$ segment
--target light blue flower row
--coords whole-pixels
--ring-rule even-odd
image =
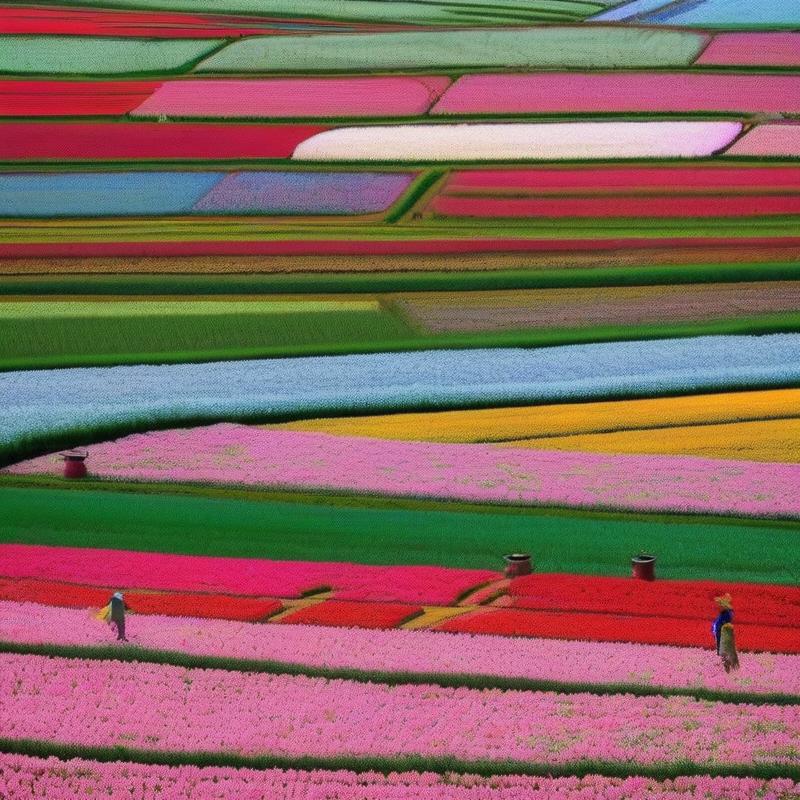
[[[704,26],[792,25],[800,24],[800,4],[795,0],[684,0],[677,2],[666,0],[636,0],[600,13],[590,20],[595,22],[618,21],[648,24],[659,23],[671,25]]]
[[[37,174],[0,174],[0,217],[19,218],[87,217],[212,213],[315,214],[344,214],[371,213],[385,210],[407,189],[413,178],[411,173],[263,172],[226,173],[217,172],[128,172]]]
[[[533,403],[637,395],[645,396],[797,383],[800,379],[800,333],[756,337],[732,336],[576,345],[537,349],[501,349],[421,352],[259,360],[176,365],[24,371],[0,374],[0,447],[71,431],[89,432],[106,424],[131,430],[200,420],[249,419],[420,408]]]
[[[216,172],[110,172],[102,173],[23,174],[0,175],[0,216],[37,218],[154,215],[189,213],[196,202],[216,184],[225,174]]]

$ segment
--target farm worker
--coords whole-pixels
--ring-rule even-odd
[[[726,673],[739,668],[739,662],[735,644],[734,627],[731,623],[724,623],[721,628],[720,646],[719,650],[723,666]]]
[[[727,624],[732,623],[734,614],[731,595],[727,593],[714,598],[715,602],[721,608],[720,612],[712,624],[712,632],[715,638],[717,654],[720,655],[722,627]]]
[[[123,596],[122,592],[116,592],[112,597],[110,601],[110,617],[111,623],[116,625],[118,634],[117,641],[128,641],[125,635],[125,611],[127,607],[124,602]]]

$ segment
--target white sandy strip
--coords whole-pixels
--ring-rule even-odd
[[[658,122],[598,122],[531,124],[461,124],[378,126],[341,128],[320,133],[299,144],[292,155],[295,160],[331,161],[342,160],[391,161],[545,160],[708,156],[727,146],[742,130],[739,122],[662,121]]]

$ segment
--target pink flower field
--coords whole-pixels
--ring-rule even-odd
[[[497,578],[499,574],[486,570],[467,570],[422,566],[372,566],[341,563],[272,561],[268,560],[195,556],[114,550],[0,544],[0,576],[20,578],[31,577],[72,583],[129,588],[229,593],[235,595],[297,597],[315,590],[333,589],[338,599],[382,601],[404,603],[449,604],[467,590]]]
[[[0,800],[800,800],[800,0],[0,0]]]
[[[612,778],[595,775],[560,778],[509,776],[482,777],[475,775],[398,772],[390,773],[315,770],[308,772],[273,769],[263,770],[184,766],[172,767],[115,762],[104,763],[82,759],[61,760],[0,754],[0,794],[7,800],[29,800],[32,782],[50,800],[73,800],[78,797],[101,797],[142,796],[175,800],[223,800],[234,797],[251,800],[283,797],[334,800],[556,800],[694,800],[699,797],[709,800],[792,800],[800,794],[800,784],[784,779],[687,777],[663,782],[640,777]]]
[[[800,706],[729,704],[681,697],[575,694],[448,688],[432,685],[387,685],[315,678],[194,669],[160,665],[2,654],[0,658],[0,729],[6,739],[42,739],[85,746],[110,746],[159,751],[186,751],[326,757],[351,756],[454,758],[464,762],[486,760],[562,764],[587,760],[662,765],[686,762],[704,765],[796,764],[800,745]]]
[[[238,118],[287,117],[332,117],[409,116],[424,113],[450,84],[449,78],[436,76],[422,77],[331,77],[292,79],[167,81],[130,113],[137,117],[156,117],[163,114],[182,118],[205,117]]]
[[[367,494],[438,498],[478,502],[608,508],[653,511],[696,512],[775,517],[800,517],[800,464],[739,462],[670,456],[615,455],[504,448],[474,444],[447,444],[335,437],[326,434],[273,430],[226,423],[205,427],[138,434],[92,446],[87,463],[92,474],[104,478],[138,481],[194,482],[344,491]],[[7,470],[13,474],[54,474],[62,469],[60,456],[53,454],[17,464]]]
[[[150,650],[176,651],[192,655],[275,661],[327,668],[350,668],[370,671],[433,674],[465,674],[592,684],[624,684],[678,688],[698,688],[757,693],[783,692],[800,696],[800,655],[743,654],[744,671],[728,674],[717,668],[716,658],[707,650],[650,645],[584,642],[549,639],[519,639],[488,635],[449,634],[433,631],[341,629],[304,625],[264,625],[213,620],[150,616],[136,616],[129,625],[132,644]],[[109,643],[105,626],[88,622],[84,611],[31,604],[0,601],[0,641],[25,644],[98,645]],[[588,672],[584,665],[594,664]]]
[[[754,111],[770,112],[787,112],[800,110],[800,87],[794,77],[789,75],[760,74],[639,72],[575,73],[544,73],[467,75],[459,78],[434,107],[433,114],[620,112]]]
[[[50,800],[73,800],[78,797],[101,797],[142,796],[175,800],[223,800],[234,797],[250,800],[282,797],[334,800],[556,800],[694,800],[699,797],[709,800],[792,800],[800,794],[800,784],[784,779],[687,777],[663,782],[640,777],[614,778],[592,775],[584,777],[548,778],[516,776],[496,776],[485,778],[475,775],[397,772],[386,775],[375,772],[357,773],[345,770],[315,770],[308,772],[273,769],[263,770],[184,766],[172,767],[115,762],[104,763],[82,759],[61,760],[0,754],[0,794],[7,800],[29,800],[32,782]]]

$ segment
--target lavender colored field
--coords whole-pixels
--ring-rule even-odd
[[[31,577],[73,583],[163,590],[216,592],[240,595],[294,597],[324,588],[333,589],[337,599],[438,604],[450,604],[467,590],[498,577],[498,573],[485,570],[450,569],[430,566],[375,566],[330,562],[278,561],[259,559],[195,556],[129,551],[2,544],[0,548],[0,575],[11,577]]]
[[[104,478],[138,481],[191,482],[296,488],[396,496],[441,498],[476,502],[726,514],[791,518],[800,517],[800,464],[728,461],[676,456],[624,455],[503,448],[477,444],[448,444],[350,438],[222,423],[214,426],[139,434],[92,446],[88,463],[92,474]],[[58,453],[20,463],[7,469],[10,474],[59,474],[64,465]]]
[[[295,160],[344,161],[459,161],[482,160],[493,161],[538,159],[542,160],[683,157],[709,156],[730,144],[743,128],[739,122],[708,122],[656,121],[652,122],[589,122],[522,124],[401,125],[389,127],[375,126],[339,128],[314,135],[297,145],[292,156]]]
[[[284,797],[310,798],[312,794],[330,800],[433,800],[532,800],[586,800],[590,797],[594,800],[693,800],[701,796],[706,800],[742,800],[760,796],[767,800],[792,800],[800,794],[800,785],[789,779],[762,780],[751,778],[717,777],[683,777],[663,782],[640,777],[616,778],[597,776],[550,778],[514,776],[441,775],[434,773],[395,772],[390,774],[316,770],[312,772],[272,769],[262,770],[183,766],[175,767],[116,762],[105,763],[80,759],[65,761],[0,753],[0,785],[7,800],[29,800],[32,783],[48,800],[73,800],[77,797],[126,796],[168,797],[172,800],[219,800],[223,797],[273,798]]]
[[[615,73],[545,73],[523,74],[481,74],[461,76],[432,109],[432,114],[488,114],[587,112],[691,112],[695,111],[784,113],[800,111],[800,82],[792,75],[758,74],[639,72]]]
[[[156,117],[160,115],[183,118],[350,117],[386,117],[419,115],[425,113],[451,82],[448,77],[385,77],[312,78],[292,79],[167,81],[130,114],[137,117]]]
[[[800,337],[796,333],[759,336],[712,336],[695,338],[579,345],[534,349],[506,349],[416,352],[317,358],[294,358],[179,365],[76,369],[36,370],[0,373],[0,449],[20,448],[33,441],[44,450],[50,437],[70,434],[78,444],[110,435],[96,431],[146,430],[158,424],[237,417],[263,421],[276,414],[298,417],[438,406],[515,405],[571,399],[607,398],[635,394],[642,396],[785,384],[800,378]]]
[[[223,797],[273,798],[284,797],[310,798],[312,794],[330,800],[433,800],[550,800],[644,800],[693,800],[701,796],[706,800],[744,800],[760,796],[768,800],[792,800],[800,794],[800,785],[789,779],[762,780],[753,778],[715,777],[682,777],[664,782],[639,777],[617,778],[598,776],[551,778],[515,776],[440,775],[435,773],[394,772],[388,775],[375,772],[359,773],[342,770],[286,771],[275,769],[262,770],[183,766],[173,767],[116,762],[107,763],[78,759],[66,761],[5,754],[0,754],[0,783],[6,800],[29,800],[32,783],[50,800],[73,800],[77,797],[113,796],[115,792],[127,796],[168,797],[172,800],[219,800]]]
[[[726,151],[726,155],[745,156],[771,156],[800,157],[800,125],[788,123],[761,124],[749,131]]]
[[[434,631],[345,629],[304,625],[264,625],[212,620],[137,615],[128,622],[128,635],[134,645],[149,650],[176,651],[192,655],[294,663],[313,668],[349,668],[369,671],[426,674],[463,674],[585,684],[622,684],[671,688],[694,688],[762,693],[781,692],[800,695],[800,656],[759,653],[742,655],[743,671],[727,674],[719,668],[715,656],[703,649],[652,645],[518,638],[490,635],[448,634]],[[0,641],[25,644],[100,645],[108,643],[108,633],[104,626],[88,623],[84,611],[25,603],[0,601]],[[594,665],[590,672],[585,669],[587,662]]]
[[[792,280],[765,283],[701,284],[647,287],[628,287],[443,293],[406,294],[396,300],[403,311],[417,324],[432,332],[512,330],[526,328],[585,327],[591,325],[618,325],[710,320],[794,310],[800,307],[800,285]]]
[[[555,764],[584,760],[670,765],[684,760],[705,765],[794,764],[800,740],[800,707],[719,703],[680,697],[574,694],[446,688],[433,685],[384,685],[349,681],[144,664],[1,654],[0,659],[0,728],[9,739],[39,739],[88,746],[121,746],[146,749],[305,756],[452,757],[462,760],[513,760]]]
[[[406,173],[371,173],[367,172],[349,173],[327,172],[238,172],[226,176],[194,204],[193,210],[211,213],[259,212],[269,214],[353,214],[379,212],[390,206],[410,185],[414,175]]]
[[[716,34],[695,63],[701,65],[786,66],[800,66],[800,35],[796,32],[733,32]]]

